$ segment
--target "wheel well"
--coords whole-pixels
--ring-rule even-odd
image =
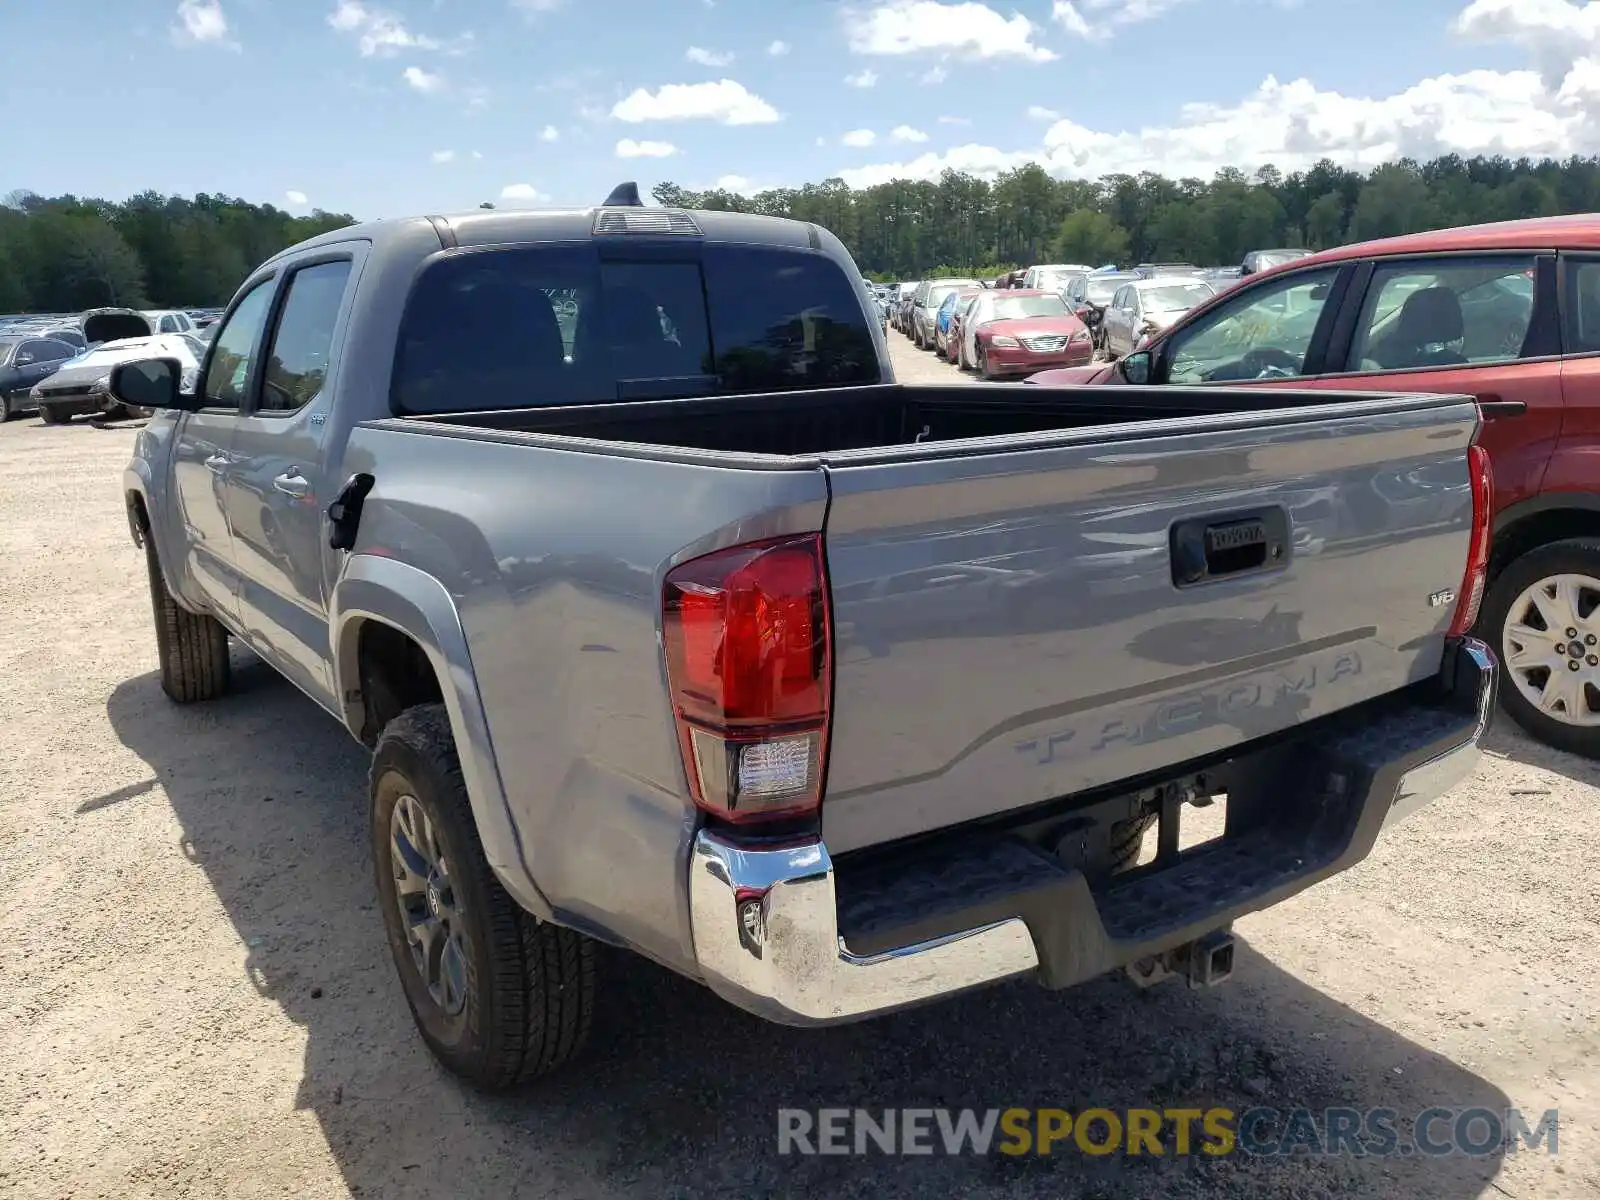
[[[1523,518],[1496,534],[1491,552],[1488,576],[1491,581],[1516,559],[1537,547],[1568,538],[1600,536],[1600,512],[1574,508],[1563,508],[1538,512]]]
[[[427,654],[416,641],[393,627],[369,619],[362,625],[358,637],[358,664],[363,710],[362,741],[372,747],[387,723],[406,709],[416,705],[441,701],[443,697],[439,681]]]

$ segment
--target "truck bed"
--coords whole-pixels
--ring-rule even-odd
[[[1380,396],[1291,389],[1030,387],[1001,383],[974,385],[875,385],[776,393],[473,412],[402,419],[461,429],[556,435],[671,450],[692,450],[791,457],[852,455],[853,461],[866,461],[879,451],[936,443],[1042,434],[1054,436],[1029,440],[1039,445],[1075,440],[1070,435],[1088,430],[1236,414],[1245,421],[1265,412],[1290,420],[1296,410],[1354,404],[1380,412],[1393,405],[1457,404],[1460,398],[1407,395],[1393,400]]]
[[[356,432],[352,464],[371,461],[379,514],[392,486],[401,508],[362,526],[364,535],[415,555],[431,536],[439,578],[469,578],[462,615],[491,713],[518,713],[517,730],[533,727],[528,679],[560,678],[564,689],[538,740],[506,734],[515,789],[602,773],[652,783],[663,815],[683,786],[659,671],[661,579],[676,562],[740,541],[822,529],[832,616],[835,690],[821,826],[832,853],[849,853],[1167,773],[1414,684],[1439,671],[1473,521],[1467,454],[1479,417],[1469,397],[1257,390],[890,386],[381,420]],[[579,597],[603,598],[616,617],[601,637],[575,616],[592,610]],[[593,675],[592,645],[616,647],[617,690]],[[1232,551],[1199,550],[1218,529],[1254,531]],[[623,711],[632,715],[630,747],[611,736]]]

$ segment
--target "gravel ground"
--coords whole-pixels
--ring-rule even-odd
[[[1358,868],[1241,925],[1240,969],[1227,986],[1197,993],[1172,984],[1143,993],[1110,978],[1065,995],[1018,984],[859,1026],[813,1033],[763,1025],[656,967],[607,953],[605,1007],[587,1063],[514,1098],[482,1099],[440,1074],[413,1034],[383,943],[363,834],[365,754],[308,701],[239,651],[236,693],[218,704],[180,711],[160,696],[141,559],[128,540],[118,483],[135,435],[131,428],[45,428],[32,416],[0,428],[0,692],[6,699],[7,754],[0,758],[0,1028],[0,1194],[24,1196],[909,1197],[1478,1197],[1592,1197],[1600,1193],[1600,1062],[1593,948],[1600,929],[1595,765],[1539,747],[1500,722],[1478,776],[1391,836]],[[778,1107],[1249,1105],[1387,1107],[1412,1115],[1432,1105],[1561,1110],[1560,1150],[1481,1159],[1201,1158],[794,1158],[775,1154]],[[951,379],[956,373],[891,334],[905,380]]]

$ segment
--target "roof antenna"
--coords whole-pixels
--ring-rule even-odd
[[[604,202],[603,207],[644,207],[636,182],[629,181],[620,184],[612,190]]]

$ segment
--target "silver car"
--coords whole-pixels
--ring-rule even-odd
[[[1132,352],[1151,336],[1169,327],[1191,309],[1215,296],[1218,290],[1213,284],[1197,278],[1177,276],[1158,276],[1125,283],[1119,288],[1106,308],[1101,323],[1102,347],[1111,358],[1118,358]]]

